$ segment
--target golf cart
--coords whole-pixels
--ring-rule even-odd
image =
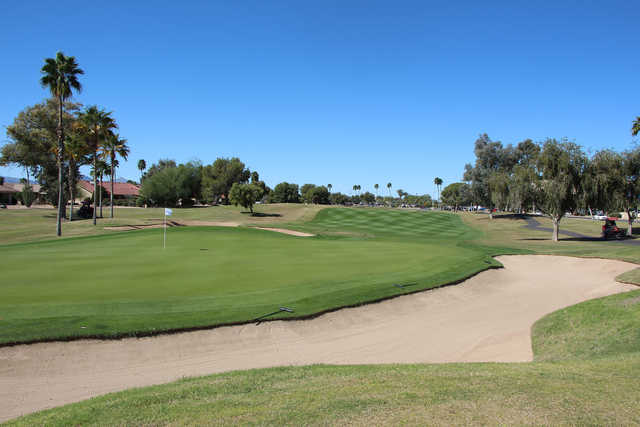
[[[626,232],[618,227],[617,228],[616,221],[617,218],[613,217],[608,217],[603,221],[605,221],[602,227],[602,235],[601,233],[602,238],[606,240],[610,238],[622,239],[626,237]]]

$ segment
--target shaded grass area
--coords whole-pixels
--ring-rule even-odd
[[[255,210],[258,215],[252,216],[242,208],[231,206],[216,206],[200,208],[173,209],[173,214],[170,219],[178,221],[184,220],[201,221],[230,222],[245,225],[262,225],[279,224],[285,222],[295,224],[311,220],[322,207],[315,205],[289,204],[270,204],[257,206]],[[0,244],[6,244],[33,241],[38,241],[55,238],[56,224],[56,213],[55,209],[30,208],[32,209],[12,209],[0,210]],[[93,226],[92,220],[76,219],[70,222],[63,222],[63,238],[91,235],[110,234],[115,231],[105,230],[104,227],[133,225],[133,226],[157,224],[162,223],[163,215],[163,208],[131,208],[115,207],[115,218],[108,218],[109,208],[103,208],[105,217],[98,220],[97,226]]]
[[[629,425],[640,423],[640,413],[637,408],[640,395],[637,379],[640,375],[640,357],[635,354],[597,361],[576,361],[555,363],[338,366],[317,366],[278,368],[235,372],[179,381],[166,385],[129,390],[100,397],[31,415],[12,421],[7,425],[102,425],[106,424],[149,425],[256,424],[265,425],[325,425],[329,424],[384,425],[549,424]]]
[[[292,308],[294,313],[281,312],[270,318],[300,318],[340,307],[357,305],[455,282],[499,264],[490,257],[496,250],[464,244],[465,231],[473,232],[454,215],[421,213],[413,225],[414,234],[400,240],[380,237],[375,239],[328,237],[300,238],[255,229],[215,227],[182,227],[169,229],[167,249],[162,249],[162,230],[156,229],[11,245],[0,247],[4,279],[0,285],[0,315],[3,327],[0,331],[0,344],[86,337],[115,337],[148,335],[165,331],[190,329],[246,322],[284,306]],[[444,230],[457,230],[446,238],[442,236]],[[408,283],[416,284],[405,288],[394,286]],[[26,269],[28,264],[39,268]]]

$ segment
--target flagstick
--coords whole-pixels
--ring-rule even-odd
[[[165,249],[166,243],[166,209],[165,207],[164,214],[164,218],[163,225],[164,223],[163,244],[163,249]]]

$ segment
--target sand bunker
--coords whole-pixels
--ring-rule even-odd
[[[303,237],[311,237],[316,236],[313,234],[297,231],[286,229],[279,228],[257,227],[251,227],[257,229],[270,231],[277,232],[294,236]]]
[[[332,312],[308,321],[278,321],[138,339],[111,341],[86,340],[63,343],[47,343],[0,348],[0,421],[27,413],[129,388],[169,382],[187,376],[196,376],[232,370],[286,365],[327,364],[464,362],[496,361],[519,362],[532,360],[530,329],[536,320],[553,311],[585,300],[636,289],[636,286],[614,282],[614,277],[637,266],[619,261],[529,255],[497,258],[506,268],[486,271],[458,285],[397,298],[380,303]]]

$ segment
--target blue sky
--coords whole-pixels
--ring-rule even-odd
[[[335,191],[349,192],[354,183],[366,190],[387,182],[410,193],[434,193],[433,178],[439,175],[447,184],[461,179],[464,164],[473,161],[473,143],[480,132],[505,143],[516,143],[526,138],[567,137],[592,150],[607,148],[622,150],[632,147],[631,121],[640,114],[640,3],[633,1],[526,2],[330,1],[262,1],[174,2],[2,2],[0,17],[0,35],[3,99],[0,105],[0,125],[4,129],[25,106],[39,102],[49,94],[38,83],[43,59],[60,50],[75,57],[87,74],[81,78],[85,90],[74,99],[86,105],[96,104],[112,111],[131,147],[130,161],[122,166],[117,175],[137,179],[137,159],[144,158],[149,165],[160,158],[171,158],[181,162],[196,159],[209,164],[218,156],[238,156],[271,186],[279,182],[333,184]],[[18,168],[0,168],[0,176],[23,176]]]

